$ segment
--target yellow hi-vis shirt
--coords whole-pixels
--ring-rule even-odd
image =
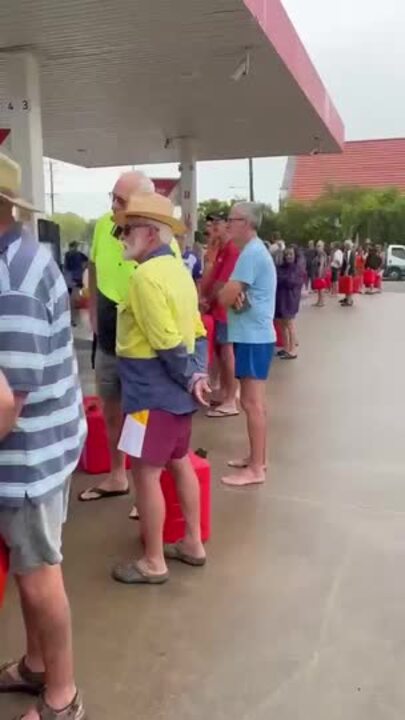
[[[140,265],[131,280],[127,300],[118,306],[117,346],[124,412],[131,413],[149,409],[159,409],[178,414],[193,412],[196,408],[196,404],[189,391],[189,383],[195,373],[206,372],[206,332],[199,312],[197,291],[189,271],[172,254],[170,247],[161,247],[150,259]]]

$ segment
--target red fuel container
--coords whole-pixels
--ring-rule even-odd
[[[339,282],[339,292],[340,294],[349,295],[353,294],[354,290],[354,281],[353,277],[345,275],[344,275],[340,277]]]
[[[374,270],[368,269],[366,269],[364,273],[364,283],[366,288],[372,288],[374,287],[376,274]]]
[[[315,291],[321,291],[326,289],[327,288],[327,284],[325,279],[323,278],[315,278],[312,283],[312,289]]]
[[[361,293],[363,286],[363,276],[361,275],[356,275],[353,279],[353,289],[354,293]]]
[[[163,534],[164,543],[175,543],[184,538],[185,530],[185,523],[178,498],[174,478],[167,469],[162,473],[161,480],[162,490],[165,498],[166,508],[166,517]],[[201,530],[203,543],[209,540],[211,532],[211,470],[210,465],[206,459],[201,458],[193,453],[190,453],[190,459],[198,478],[200,487],[201,519]]]
[[[110,472],[111,468],[111,462],[105,421],[102,409],[101,399],[97,396],[89,396],[84,399],[84,406],[88,427],[88,432],[86,442],[81,457],[79,466],[81,470],[89,474],[102,474]],[[130,466],[130,459],[127,457],[127,470]]]
[[[378,290],[381,290],[382,286],[382,276],[380,273],[376,272],[375,275],[374,288]]]
[[[8,551],[3,541],[0,536],[0,607],[2,606],[4,597],[7,579],[9,562]]]
[[[275,320],[274,323],[274,327],[276,334],[276,348],[280,348],[284,347],[284,339],[281,324],[279,321]]]

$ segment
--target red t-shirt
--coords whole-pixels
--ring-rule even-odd
[[[225,284],[229,279],[233,271],[240,253],[238,249],[231,239],[224,247],[219,250],[207,284],[206,294],[208,298],[215,288],[216,283]],[[215,300],[211,304],[210,311],[215,320],[221,322],[227,323],[227,314],[225,309]]]

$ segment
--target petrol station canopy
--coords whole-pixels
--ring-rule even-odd
[[[344,140],[343,124],[292,24],[279,0],[2,0],[0,32],[0,98],[6,99],[10,91],[6,76],[10,53],[28,50],[39,60],[42,125],[44,154],[65,161],[91,167],[179,161],[181,143],[191,142],[195,160],[219,160],[232,158],[306,154],[312,151],[339,152]],[[246,58],[248,69],[247,76],[242,72]]]

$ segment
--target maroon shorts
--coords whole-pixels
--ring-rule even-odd
[[[178,460],[186,456],[189,450],[192,425],[192,414],[182,415],[177,415],[161,410],[151,410],[129,416],[125,419],[122,433],[119,448],[133,457],[138,458],[147,464],[157,467],[164,467],[172,460]]]

